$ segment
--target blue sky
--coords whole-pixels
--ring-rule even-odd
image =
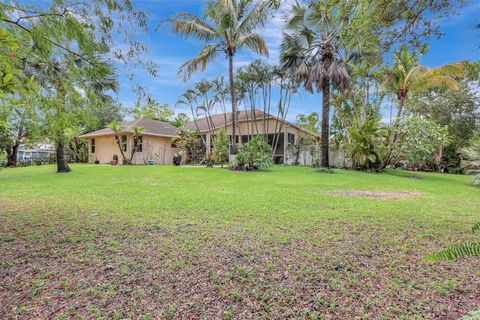
[[[163,27],[159,30],[155,31],[157,24],[161,21],[179,12],[185,11],[201,16],[204,1],[198,0],[138,0],[133,2],[136,9],[147,12],[150,23],[150,30],[148,34],[135,34],[138,39],[149,47],[149,51],[145,58],[156,62],[160,68],[158,77],[154,78],[144,71],[139,69],[134,70],[137,77],[136,81],[147,89],[148,93],[161,103],[165,102],[174,107],[176,112],[186,112],[186,110],[175,106],[178,96],[200,79],[214,79],[218,74],[227,77],[228,68],[226,59],[220,57],[209,66],[205,72],[197,72],[189,82],[182,82],[176,75],[178,67],[184,62],[197,54],[202,45],[199,41],[183,38],[170,32],[168,27]],[[433,39],[429,40],[430,50],[421,59],[422,64],[429,67],[433,67],[452,62],[463,60],[480,60],[480,40],[479,31],[473,29],[473,25],[480,22],[480,0],[467,0],[463,9],[459,14],[439,20],[440,29],[445,35],[439,39]],[[278,61],[281,36],[281,18],[279,13],[270,20],[265,29],[261,31],[267,43],[270,54],[270,58],[261,58],[265,61],[274,64]],[[308,113],[320,110],[321,98],[320,94],[313,95],[301,90],[299,94],[293,97],[289,116],[289,120],[294,120],[296,115],[300,113]],[[126,70],[120,67],[120,90],[117,98],[127,109],[135,104],[136,96],[132,90],[132,84],[127,75],[132,70],[130,65]],[[235,67],[239,67],[247,64],[259,57],[247,52],[239,52],[235,57]],[[385,118],[389,111],[385,110],[384,114]]]

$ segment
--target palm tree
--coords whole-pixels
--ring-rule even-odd
[[[255,30],[265,25],[268,9],[274,6],[279,6],[276,0],[262,0],[256,1],[252,4],[253,0],[221,0],[209,2],[205,11],[203,19],[184,11],[165,21],[173,26],[173,31],[187,38],[196,38],[206,43],[197,56],[181,65],[178,71],[179,76],[185,80],[189,79],[192,74],[200,69],[205,70],[208,63],[212,62],[222,52],[227,56],[229,67],[229,81],[232,110],[232,153],[236,153],[236,145],[235,138],[237,122],[236,120],[237,110],[234,82],[233,58],[238,50],[247,48],[258,54],[268,56],[268,50],[262,37]]]
[[[345,22],[336,21],[333,10],[324,7],[324,2],[311,3],[308,7],[298,3],[292,5],[291,14],[286,19],[285,31],[281,47],[281,58],[282,68],[291,72],[296,80],[300,81],[308,92],[322,92],[321,166],[329,168],[329,128],[330,98],[332,89],[343,90],[350,86],[350,81],[349,69],[341,55],[343,51],[340,35]]]
[[[397,141],[397,130],[407,97],[410,92],[420,92],[435,88],[448,88],[458,90],[461,84],[460,80],[464,78],[466,74],[464,63],[454,63],[445,65],[437,68],[429,69],[418,64],[418,59],[415,54],[410,54],[408,48],[403,47],[394,55],[394,66],[389,70],[387,70],[386,79],[384,82],[384,89],[395,94],[398,100],[397,115],[394,123],[392,145]]]

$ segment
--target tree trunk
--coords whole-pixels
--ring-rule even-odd
[[[405,101],[405,95],[401,94],[399,96],[399,106],[397,110],[397,113],[395,121],[394,128],[392,143],[393,144],[396,142],[397,138],[397,131],[400,120],[402,113],[403,108]]]
[[[321,167],[329,167],[329,120],[330,104],[329,106],[330,100],[330,84],[328,81],[324,81],[322,88],[322,117],[321,140]]]
[[[232,129],[231,144],[231,148],[230,153],[234,155],[236,154],[236,140],[237,112],[236,99],[234,82],[233,67],[233,54],[229,53],[228,57],[229,63],[229,81],[231,98],[232,110]]]
[[[57,169],[57,173],[66,173],[71,171],[67,161],[66,153],[65,148],[65,136],[64,127],[62,126],[58,131],[56,135],[56,155]],[[55,82],[55,86],[57,91],[57,98],[58,102],[57,107],[57,117],[60,118],[60,114],[65,112],[65,108],[66,92],[64,87],[57,75],[57,77]]]
[[[66,155],[65,150],[65,146],[64,142],[63,137],[59,138],[56,144],[56,148],[57,166],[57,173],[63,173],[70,172],[71,170],[68,164]]]
[[[398,106],[396,118],[394,122],[393,129],[393,134],[392,139],[388,147],[389,148],[387,158],[385,162],[386,165],[392,164],[392,156],[394,147],[398,137],[397,135],[398,127],[400,122],[400,118],[402,114],[403,107],[405,102],[405,96],[402,92],[398,94],[399,100],[399,106]]]
[[[6,149],[7,157],[7,162],[6,166],[9,167],[16,167],[17,163],[17,157],[19,145],[18,143],[11,147],[10,147]]]

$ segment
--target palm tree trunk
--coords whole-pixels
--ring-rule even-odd
[[[330,100],[330,83],[326,80],[322,86],[322,117],[321,140],[321,167],[329,167],[329,120],[330,104],[329,106]]]
[[[233,54],[229,53],[228,57],[229,65],[229,82],[231,98],[232,108],[232,126],[231,147],[231,151],[230,149],[231,154],[235,155],[236,153],[236,133],[237,119],[236,121],[237,113],[236,99],[234,82],[233,67]]]
[[[392,156],[394,147],[398,137],[397,133],[399,124],[400,123],[400,119],[405,101],[405,95],[403,94],[399,94],[399,103],[396,116],[393,127],[393,134],[391,142],[390,140],[389,148],[386,161],[387,166],[389,164],[393,164],[392,161]]]

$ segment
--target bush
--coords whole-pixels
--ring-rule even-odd
[[[228,162],[229,150],[229,140],[225,130],[221,129],[222,130],[219,130],[213,141],[213,144],[212,155],[214,163],[218,165],[218,164],[222,165]]]
[[[269,144],[263,141],[262,136],[257,136],[246,143],[238,145],[238,150],[236,160],[230,165],[230,169],[252,171],[250,170],[266,169],[272,166],[273,164],[271,157],[272,150]]]

